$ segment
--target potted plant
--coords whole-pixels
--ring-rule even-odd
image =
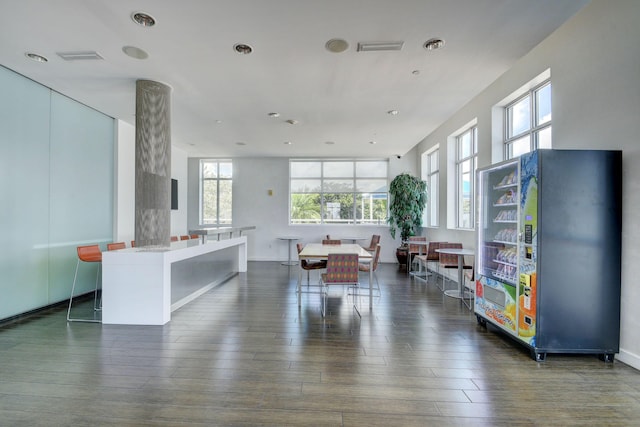
[[[402,173],[394,178],[391,183],[389,189],[390,198],[388,224],[391,236],[395,239],[397,230],[401,235],[402,244],[397,251],[398,263],[406,265],[408,252],[408,248],[407,241],[409,237],[416,234],[420,229],[422,225],[422,217],[427,199],[427,193],[426,182],[408,173]]]

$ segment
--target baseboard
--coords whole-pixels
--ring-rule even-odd
[[[616,358],[617,360],[622,362],[640,371],[640,356],[631,352],[621,349]]]

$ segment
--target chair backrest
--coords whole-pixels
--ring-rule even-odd
[[[191,234],[190,237],[192,239],[198,239],[199,237],[199,235],[195,234]]]
[[[171,236],[170,239],[171,242],[176,242],[178,241],[178,237],[176,236]]]
[[[181,235],[180,238],[180,240],[189,240],[190,237],[187,235]]]
[[[116,242],[112,243],[108,243],[107,245],[107,249],[110,251],[115,250],[124,249],[126,248],[126,244],[123,242]]]
[[[132,249],[134,247],[136,247],[135,240],[133,240],[131,241],[131,245]]]
[[[85,262],[102,262],[102,253],[100,249],[99,245],[87,245],[85,246],[78,246],[77,249],[78,258]]]
[[[428,246],[427,255],[427,260],[430,261],[439,261],[439,258],[440,254],[435,249],[439,249],[441,244],[447,242],[429,242]]]
[[[441,253],[440,252],[439,257],[440,264],[446,267],[446,266],[453,267],[453,266],[457,267],[458,263],[458,255]],[[462,244],[460,243],[441,242],[439,249],[444,249],[451,248],[456,249],[462,249]]]
[[[324,239],[322,242],[323,245],[341,245],[341,240],[335,239]]]
[[[348,253],[330,253],[328,255],[326,272],[323,276],[324,283],[343,284],[354,284],[359,282],[359,267],[358,254]]]
[[[375,250],[376,246],[380,243],[380,235],[377,235],[373,234],[371,240],[370,245],[366,248],[364,248],[370,251],[371,251]]]
[[[418,241],[422,242],[426,242],[426,236],[410,236],[409,239],[409,252],[412,253],[417,253],[424,252],[424,246],[420,245],[411,244],[412,240],[414,242]]]

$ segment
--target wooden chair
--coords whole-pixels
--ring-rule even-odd
[[[309,285],[310,277],[310,271],[315,270],[319,270],[327,268],[327,261],[323,260],[315,261],[311,261],[304,259],[300,259],[299,261],[302,269],[307,271],[307,282]],[[303,247],[303,243],[297,243],[297,249],[298,255],[302,251]]]
[[[439,256],[439,268],[443,269],[441,276],[442,276],[442,288],[440,288],[443,292],[445,289],[446,275],[445,273],[447,269],[458,269],[458,256],[456,255],[440,253]],[[440,249],[450,248],[457,249],[462,249],[462,243],[444,243],[444,242],[440,244]],[[463,269],[471,269],[472,267],[463,263]],[[458,284],[461,286],[464,284]],[[437,287],[437,281],[436,284]]]
[[[85,318],[71,318],[71,311],[77,280],[79,266],[81,261],[85,263],[98,263],[94,293],[94,303],[93,312],[101,310],[98,305],[98,284],[100,276],[102,257],[102,253],[98,245],[77,246],[77,261],[68,308],[67,317],[67,322],[75,321],[80,322],[101,323],[101,320],[95,318],[95,312],[94,314],[94,318],[89,319]]]
[[[415,256],[421,254],[426,253],[426,246],[424,245],[413,244],[410,242],[426,242],[426,236],[409,236],[409,243],[407,265],[407,271],[410,272]]]
[[[326,239],[322,240],[322,242],[323,245],[340,245],[342,244],[341,240],[333,239]]]
[[[369,246],[363,248],[369,252],[371,252],[375,251],[377,247],[380,242],[380,235],[377,235],[373,234]]]
[[[124,249],[126,248],[126,244],[123,242],[117,242],[113,243],[108,243],[107,246],[107,250],[110,251],[122,249]]]
[[[329,286],[335,285],[350,286],[357,290],[359,283],[359,267],[358,254],[348,253],[330,253],[328,256],[326,273],[321,273],[321,282],[323,298],[322,311],[322,316],[325,317]],[[354,299],[354,307],[360,316],[360,314],[355,304],[355,297]]]
[[[381,249],[381,245],[377,244],[375,250],[373,259],[372,264],[366,263],[359,263],[358,268],[359,272],[367,272],[367,273],[371,270],[376,283],[376,287],[378,294],[375,296],[381,296],[381,292],[377,275],[376,273],[379,261],[379,257]],[[373,284],[369,283],[369,292],[373,292],[372,285]]]

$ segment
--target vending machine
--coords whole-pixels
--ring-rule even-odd
[[[477,172],[478,206],[476,277],[474,309],[479,324],[494,326],[529,348],[534,359],[542,362],[548,353],[580,353],[597,354],[605,361],[611,361],[619,351],[621,275],[622,155],[620,151],[570,150],[538,150],[514,159],[482,169]]]

